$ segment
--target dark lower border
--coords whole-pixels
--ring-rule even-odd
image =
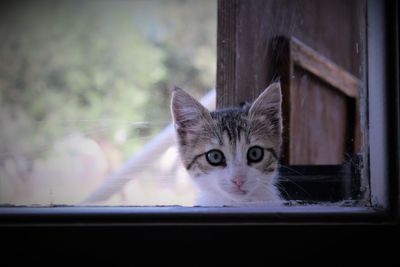
[[[237,208],[229,207],[217,208],[195,207],[48,207],[18,207],[0,208],[0,227],[21,226],[33,227],[42,226],[51,226],[55,227],[64,226],[167,226],[176,225],[209,226],[234,225],[238,226],[253,225],[316,225],[320,224],[335,225],[344,225],[355,224],[360,225],[393,224],[397,222],[383,211],[376,210],[368,207],[342,207],[335,204],[322,204],[316,205],[258,208]]]

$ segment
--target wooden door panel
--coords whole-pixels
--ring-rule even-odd
[[[238,106],[241,102],[254,100],[276,76],[280,76],[283,92],[284,139],[282,160],[283,164],[342,164],[350,156],[361,151],[360,110],[360,96],[365,97],[361,81],[364,71],[365,33],[365,24],[366,0],[344,0],[218,0],[218,20],[217,107]],[[287,40],[279,43],[280,38]],[[307,87],[303,84],[306,79]]]
[[[320,53],[297,39],[280,36],[272,40],[273,46],[280,48],[273,52],[275,67],[282,83],[283,99],[284,132],[282,162],[286,164],[302,165],[341,164],[345,162],[346,155],[350,156],[359,146],[360,135],[356,112],[361,84],[360,80]]]
[[[347,130],[347,101],[346,96],[339,92],[310,73],[300,68],[294,68],[290,99],[291,110],[290,115],[290,135],[289,160],[290,164],[300,165],[309,164],[338,164],[343,163],[345,154],[347,150],[346,146]]]

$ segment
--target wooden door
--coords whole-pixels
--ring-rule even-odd
[[[235,106],[244,101],[251,101],[275,78],[279,76],[283,85],[284,139],[282,161],[287,164],[341,164],[361,149],[361,139],[359,119],[360,110],[359,99],[363,97],[362,80],[364,71],[363,62],[365,31],[364,27],[365,1],[293,0],[220,0],[218,6],[218,57],[217,80],[217,107]]]

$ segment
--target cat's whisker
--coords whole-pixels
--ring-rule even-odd
[[[285,169],[289,170],[299,175],[304,176],[303,174],[294,169],[289,167],[282,164],[279,164],[279,167],[281,167]]]
[[[289,177],[280,175],[279,177],[282,178],[287,179],[284,181],[287,181],[295,185],[296,186],[304,193],[308,196],[311,197],[311,195],[301,186],[297,183],[295,182],[291,179]],[[278,181],[278,185],[279,183],[281,181]]]
[[[293,199],[292,197],[288,192],[281,184],[278,183],[274,185],[276,186],[276,187],[285,193],[288,199]]]

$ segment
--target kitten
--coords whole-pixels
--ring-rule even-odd
[[[280,82],[272,83],[252,104],[247,104],[240,108],[221,109],[213,112],[209,111],[188,94],[178,87],[173,90],[171,109],[177,134],[179,150],[184,166],[200,190],[195,205],[206,206],[249,206],[257,204],[274,203],[280,202],[281,198],[276,186],[278,161],[282,139],[282,122],[281,107],[282,99]]]

